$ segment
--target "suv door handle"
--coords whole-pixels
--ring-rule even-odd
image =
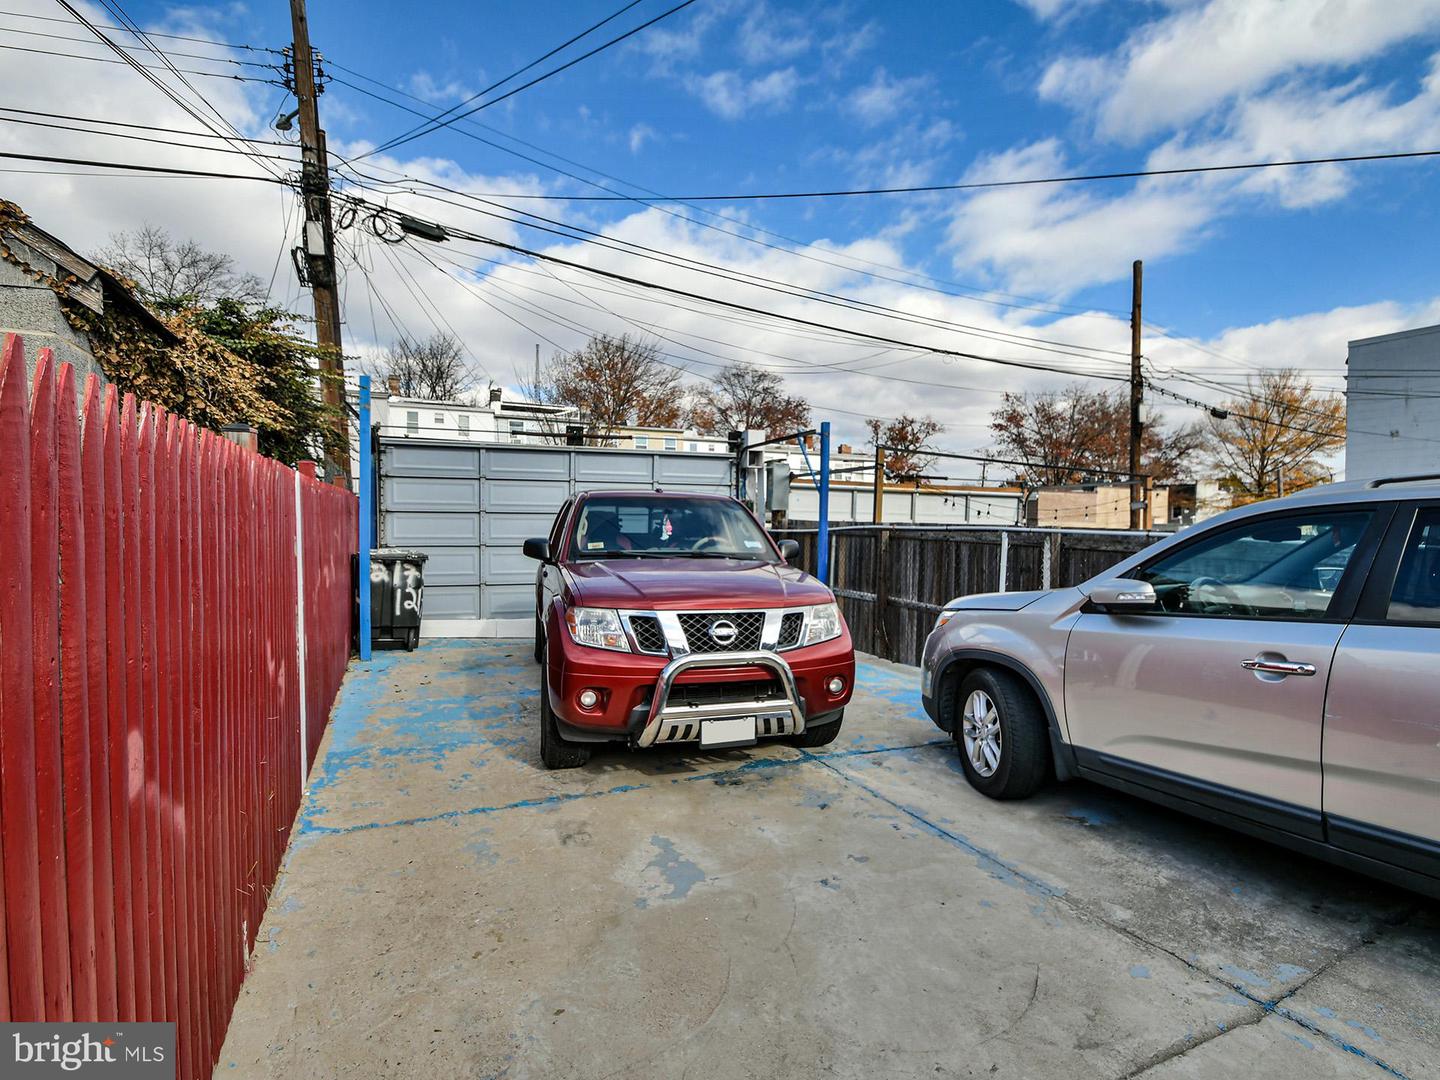
[[[1241,667],[1247,670],[1252,671],[1285,676],[1315,676],[1317,667],[1309,663],[1269,659],[1258,657],[1241,661]]]

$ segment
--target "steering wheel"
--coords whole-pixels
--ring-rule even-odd
[[[719,539],[713,536],[706,536],[697,541],[692,547],[692,551],[705,551],[720,547],[720,543]]]
[[[1190,582],[1186,589],[1186,601],[1191,607],[1209,612],[1220,605],[1196,600],[1195,593],[1201,589],[1213,589],[1219,593],[1228,607],[1242,611],[1246,610],[1246,606],[1240,603],[1238,595],[1228,584],[1211,575],[1201,575]]]

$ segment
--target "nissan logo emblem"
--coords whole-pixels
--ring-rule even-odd
[[[732,644],[736,639],[739,632],[735,624],[727,619],[719,619],[710,624],[709,633],[713,641],[722,647]]]

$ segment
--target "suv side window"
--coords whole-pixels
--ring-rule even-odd
[[[1311,513],[1260,517],[1214,533],[1157,560],[1133,576],[1152,583],[1163,613],[1219,617],[1317,620],[1326,618],[1348,563],[1373,514],[1370,510],[1317,510]]]
[[[1402,555],[1389,601],[1386,617],[1391,622],[1440,624],[1440,509],[1426,509],[1419,512],[1414,521]]]

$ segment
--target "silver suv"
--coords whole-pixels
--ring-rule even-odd
[[[1028,796],[1050,777],[1084,777],[1438,897],[1440,892],[1440,477],[1406,477],[1332,485],[1235,510],[1168,538],[1075,588],[961,597],[946,605],[924,647],[922,687],[925,709],[938,726],[955,737],[967,778],[978,791],[999,799]]]

